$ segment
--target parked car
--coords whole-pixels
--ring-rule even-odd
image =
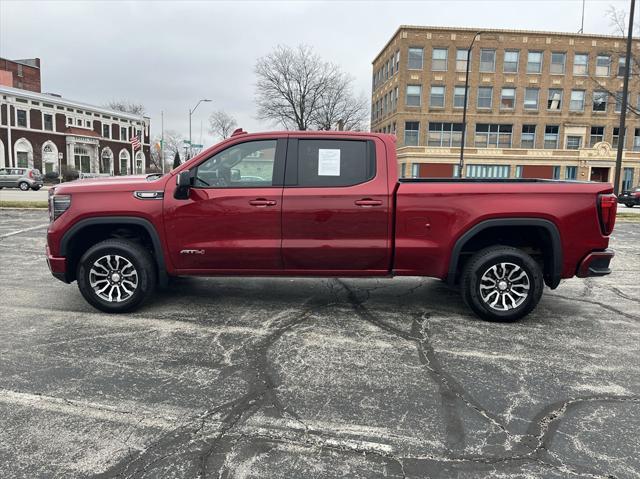
[[[625,191],[618,195],[618,203],[624,204],[628,207],[632,207],[640,204],[640,186],[636,186],[630,190]]]
[[[423,276],[439,278],[460,289],[465,303],[480,317],[488,320],[515,321],[535,309],[545,285],[554,290],[564,278],[607,275],[614,252],[607,248],[616,217],[616,200],[610,184],[545,180],[398,179],[395,137],[384,134],[343,132],[286,132],[250,134],[239,131],[223,142],[203,152],[167,174],[86,180],[55,186],[50,192],[50,218],[46,251],[49,267],[55,277],[67,283],[76,281],[84,298],[96,308],[113,314],[133,310],[152,294],[157,284],[164,286],[172,275],[206,275],[360,277]]]
[[[0,188],[18,188],[24,191],[31,189],[38,191],[43,185],[43,177],[39,170],[31,168],[12,168],[6,167],[4,168],[0,168]]]

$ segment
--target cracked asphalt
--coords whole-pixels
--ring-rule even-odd
[[[415,278],[371,279],[180,278],[135,314],[112,316],[94,311],[81,297],[75,285],[66,285],[50,277],[44,257],[46,212],[0,209],[0,478],[118,477],[123,478],[476,478],[636,478],[640,476],[640,224],[619,222],[612,238],[614,273],[606,278],[564,281],[556,291],[546,290],[537,311],[516,324],[483,323],[465,309],[458,294],[436,280]]]

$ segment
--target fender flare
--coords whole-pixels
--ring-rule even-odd
[[[476,235],[487,228],[509,226],[529,226],[540,227],[546,230],[551,240],[552,248],[552,270],[549,276],[549,281],[548,285],[551,289],[555,289],[560,283],[562,268],[562,246],[560,234],[556,225],[551,221],[539,218],[500,218],[485,220],[475,225],[464,232],[457,240],[452,250],[447,277],[447,283],[452,286],[455,282],[460,253],[465,244]]]
[[[120,216],[106,216],[100,217],[84,219],[76,223],[65,232],[60,243],[60,256],[66,257],[68,253],[70,243],[76,234],[77,234],[85,228],[96,225],[110,225],[108,224],[120,225],[125,224],[141,226],[145,229],[151,239],[158,272],[158,282],[161,287],[168,285],[168,276],[165,264],[163,248],[157,231],[154,225],[148,220],[140,217]]]

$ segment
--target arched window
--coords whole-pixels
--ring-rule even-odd
[[[15,161],[15,166],[23,168],[33,168],[33,150],[32,146],[30,142],[24,138],[20,138],[22,139],[17,140],[14,147]]]
[[[137,151],[135,157],[136,160],[135,165],[135,174],[143,174],[144,172],[145,160],[145,156],[143,152],[141,151]]]
[[[108,174],[113,175],[113,154],[110,148],[106,147],[102,151],[100,163],[100,174]]]
[[[58,171],[58,150],[55,144],[50,141],[48,141],[43,144],[42,149],[42,167],[44,173],[50,173]]]
[[[129,168],[130,156],[128,151],[124,149],[122,149],[119,154],[119,174],[122,175],[127,175],[129,172]]]

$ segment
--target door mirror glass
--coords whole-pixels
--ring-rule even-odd
[[[189,191],[191,184],[191,175],[190,171],[186,170],[182,171],[177,175],[176,180],[177,187],[174,194],[174,198],[179,199],[188,199],[189,195]]]

